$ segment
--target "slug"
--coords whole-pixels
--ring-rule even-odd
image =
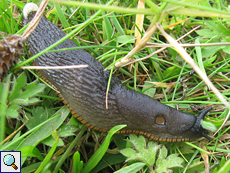
[[[203,136],[211,140],[205,133],[200,122],[211,107],[203,111],[198,117],[191,114],[181,112],[175,109],[165,105],[155,100],[148,96],[128,88],[120,83],[119,79],[113,75],[108,96],[108,109],[106,109],[105,102],[107,84],[110,72],[105,70],[104,66],[100,63],[92,56],[87,52],[81,49],[76,49],[59,52],[52,52],[46,53],[34,60],[34,64],[38,66],[58,66],[67,65],[88,64],[88,68],[53,70],[48,69],[44,70],[38,70],[39,75],[54,88],[58,95],[71,111],[73,115],[85,125],[92,129],[103,132],[107,132],[114,126],[122,124],[128,125],[117,133],[128,134],[133,133],[145,136],[152,140],[170,142],[178,142],[195,140]],[[65,33],[43,16],[39,24],[27,40],[27,45],[31,54],[35,55],[65,36]],[[35,14],[36,8],[31,8],[28,4],[23,8],[24,16],[24,25],[31,21]],[[76,47],[76,45],[72,40],[68,39],[54,48],[56,50],[66,48]]]

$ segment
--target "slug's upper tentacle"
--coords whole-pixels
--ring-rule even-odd
[[[197,118],[196,116],[178,111],[159,102],[147,96],[132,90],[124,86],[120,83],[119,79],[113,76],[111,82],[108,97],[108,109],[106,109],[105,102],[107,84],[109,77],[109,72],[104,70],[104,66],[88,53],[81,49],[76,49],[59,52],[52,52],[46,53],[34,60],[34,65],[51,66],[71,65],[84,64],[88,64],[89,68],[75,69],[53,70],[39,70],[39,74],[50,84],[54,87],[56,91],[63,101],[69,108],[75,117],[79,119],[84,124],[96,130],[104,131],[106,132],[116,125],[123,124],[128,126],[119,133],[136,133],[144,135],[152,139],[162,141],[170,141],[174,142],[179,141],[192,140],[203,136],[203,129],[200,125],[200,116]],[[27,43],[30,53],[34,55],[61,39],[66,34],[62,31],[43,16],[39,24],[28,39]],[[55,49],[59,49],[72,47],[76,47],[76,45],[72,40],[68,39],[54,48]],[[32,20],[35,12],[31,12],[25,15],[24,24],[26,24]]]
[[[203,117],[213,108],[211,107],[210,107],[206,109],[198,116],[197,115],[196,121],[192,129],[191,130],[191,131],[195,131],[194,132],[202,134],[202,136],[206,138],[210,141],[213,140],[208,136],[206,135],[204,130],[202,126],[201,125],[201,120],[205,118]]]

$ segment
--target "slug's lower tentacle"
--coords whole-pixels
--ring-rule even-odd
[[[200,125],[200,116],[196,116],[178,111],[155,100],[145,95],[130,89],[122,85],[117,77],[113,76],[111,80],[110,89],[108,95],[108,109],[106,109],[105,102],[107,84],[109,77],[109,72],[104,70],[104,66],[88,53],[81,49],[76,49],[59,52],[52,52],[46,53],[34,60],[34,65],[51,66],[71,65],[84,64],[88,64],[88,68],[76,69],[52,70],[38,70],[39,74],[50,84],[54,87],[59,96],[68,107],[76,118],[77,118],[84,124],[93,129],[106,132],[116,125],[125,124],[128,126],[118,133],[132,133],[141,134],[154,140],[172,142],[176,142],[194,140],[203,136],[203,129]],[[39,24],[29,37],[27,43],[30,52],[33,56],[59,40],[66,34],[43,16]],[[71,39],[66,40],[53,49],[61,49],[65,48],[76,47],[76,45]],[[24,18],[24,25],[31,21],[36,12],[25,10]],[[206,113],[206,110],[202,115]]]

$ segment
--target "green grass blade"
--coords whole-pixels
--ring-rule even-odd
[[[147,164],[139,162],[137,163],[135,163],[129,166],[124,167],[124,168],[119,170],[113,173],[132,173],[137,172],[141,169]]]
[[[61,8],[59,4],[55,3],[54,3],[56,10],[58,16],[61,22],[64,27],[65,28],[71,27],[70,26],[65,17]]]
[[[74,140],[63,155],[62,156],[58,163],[57,164],[53,172],[53,173],[57,173],[62,165],[63,163],[69,155],[69,154],[76,145],[79,140],[82,136],[83,134],[87,129],[87,127],[85,126],[83,126],[82,129],[78,134]]]
[[[198,65],[205,74],[207,75],[204,67],[203,60],[202,56],[201,47],[197,46],[196,48],[195,46],[196,53],[198,64]],[[195,44],[200,44],[200,40],[199,37],[195,40]]]
[[[73,172],[76,173],[81,173],[81,171],[83,167],[83,161],[80,160],[80,154],[78,151],[74,153],[73,158]]]
[[[99,162],[104,155],[108,148],[110,143],[110,141],[113,135],[118,131],[127,126],[125,125],[118,125],[114,127],[110,130],[103,143],[100,147],[89,160],[86,164],[82,171],[82,173],[87,173],[91,171]]]
[[[41,172],[51,159],[57,147],[57,146],[59,139],[58,133],[56,131],[52,131],[52,135],[55,139],[55,143],[54,144],[47,155],[46,156],[45,158],[39,167],[35,172],[36,173],[37,173]]]
[[[230,170],[230,160],[228,160],[224,165],[224,166],[220,168],[220,170],[216,173],[228,173]]]
[[[82,24],[78,27],[72,31],[64,37],[62,38],[58,41],[44,50],[40,52],[34,56],[27,60],[17,65],[13,68],[13,70],[22,66],[28,63],[45,53],[50,50],[64,41],[69,38],[77,32],[89,24],[100,14],[101,14],[102,10],[98,10],[98,11]],[[106,4],[109,5],[115,0],[111,0]]]
[[[0,125],[1,123],[0,132],[0,145],[3,140],[4,140],[5,134],[5,122],[6,116],[7,102],[8,94],[10,85],[10,81],[11,75],[8,75],[8,76],[5,80],[4,82],[0,83],[0,91],[5,91],[0,93]],[[1,148],[1,144],[0,146]]]
[[[144,9],[130,8],[126,8],[119,6],[110,6],[103,4],[99,4],[83,2],[73,1],[57,1],[61,4],[69,6],[79,6],[81,7],[90,9],[95,10],[113,11],[115,12],[127,14],[140,14],[153,15],[157,14],[151,9]],[[49,0],[52,2],[56,2],[56,0]]]

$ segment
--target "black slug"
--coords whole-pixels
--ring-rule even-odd
[[[205,133],[200,123],[201,120],[211,108],[207,109],[197,117],[191,114],[184,113],[163,104],[145,95],[130,89],[122,85],[117,77],[112,77],[108,98],[108,109],[106,109],[105,102],[107,83],[109,76],[109,71],[104,71],[104,66],[88,53],[81,49],[58,52],[45,53],[34,61],[34,64],[40,66],[59,66],[66,65],[89,64],[88,68],[56,70],[38,70],[39,74],[55,89],[59,96],[71,111],[74,116],[84,124],[90,128],[104,132],[108,132],[114,126],[122,124],[127,124],[126,128],[118,132],[127,134],[132,133],[143,135],[153,140],[172,142],[191,141],[203,136],[209,138]],[[43,50],[65,36],[65,33],[43,16],[39,24],[29,37],[27,43],[30,52],[33,56]],[[24,7],[24,25],[31,21],[35,13],[33,9],[28,10],[28,6]],[[72,40],[68,39],[53,49],[59,49],[73,47],[77,46]]]

